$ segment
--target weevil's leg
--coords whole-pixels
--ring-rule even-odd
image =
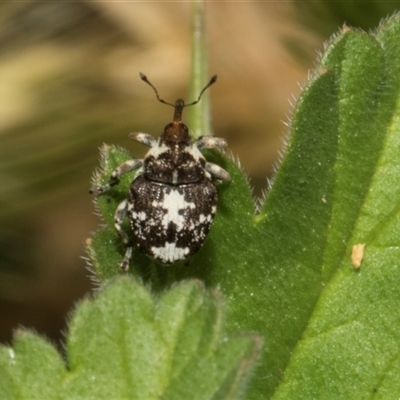
[[[95,187],[89,190],[89,193],[93,194],[100,195],[109,190],[114,186],[118,184],[120,180],[120,176],[124,174],[132,171],[142,166],[143,160],[136,159],[132,159],[123,163],[116,168],[112,173],[110,177],[109,183],[104,185]]]
[[[128,208],[128,204],[127,200],[123,200],[118,206],[115,213],[114,218],[114,225],[116,230],[118,234],[122,240],[125,246],[129,246],[130,242],[129,238],[125,231],[122,228],[122,224],[127,215]]]
[[[129,270],[129,264],[132,254],[132,247],[130,246],[131,247],[127,247],[125,255],[123,260],[120,264],[121,271],[122,270],[126,272]]]
[[[152,135],[140,132],[133,132],[129,134],[129,138],[130,138],[144,144],[145,145],[149,147],[153,147],[157,142],[157,138],[156,140]]]
[[[206,171],[210,173],[213,178],[222,181],[229,181],[232,179],[231,178],[230,174],[221,167],[218,165],[213,163],[207,162],[205,167]]]
[[[227,145],[225,139],[211,136],[201,136],[196,143],[196,144],[199,149],[209,149],[226,147]],[[215,179],[223,181],[230,181],[231,179],[230,174],[218,165],[213,163],[207,162],[205,167],[207,172]]]
[[[197,147],[200,149],[205,149],[222,148],[227,146],[227,143],[225,139],[211,136],[201,136],[196,143]]]
[[[124,271],[129,271],[129,263],[132,253],[132,246],[128,236],[126,232],[122,228],[122,224],[127,215],[128,208],[128,204],[127,200],[123,200],[119,205],[116,210],[114,217],[114,225],[117,232],[126,247],[126,252],[122,262],[121,261],[120,268]]]

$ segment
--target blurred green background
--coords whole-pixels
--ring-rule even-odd
[[[158,136],[172,117],[172,110],[156,101],[153,91],[139,79],[138,72],[144,72],[158,89],[162,98],[173,102],[179,97],[187,99],[190,64],[190,2],[98,2],[86,1],[32,2],[4,2],[0,4],[0,319],[0,342],[10,342],[13,330],[23,324],[59,342],[68,313],[75,302],[89,292],[91,284],[84,260],[83,242],[99,224],[88,190],[91,176],[98,163],[98,148],[103,142],[117,144],[129,149],[135,157],[142,157],[147,149],[127,138],[130,131],[144,131]],[[210,91],[214,133],[228,140],[230,152],[239,158],[244,169],[249,175],[257,197],[267,188],[267,177],[271,177],[282,147],[282,139],[288,130],[282,121],[288,121],[291,108],[288,102],[300,92],[299,83],[304,83],[325,40],[345,23],[368,30],[377,26],[380,20],[400,7],[400,2],[354,1],[332,2],[327,1],[249,2],[207,2],[207,20],[210,74],[218,73],[218,82]]]

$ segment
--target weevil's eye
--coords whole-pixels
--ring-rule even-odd
[[[188,127],[184,124],[182,122],[180,125],[180,129],[186,134],[188,135],[189,133]]]

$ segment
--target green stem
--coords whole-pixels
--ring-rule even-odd
[[[207,49],[205,21],[206,15],[204,1],[192,0],[192,19],[191,23],[192,37],[192,44],[191,57],[192,61],[190,85],[190,101],[195,100],[203,88],[209,80],[208,71],[208,64]],[[192,136],[196,139],[203,136],[212,134],[208,90],[203,95],[199,104],[193,107],[188,108],[188,116],[189,126]]]

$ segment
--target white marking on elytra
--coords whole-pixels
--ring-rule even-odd
[[[192,202],[187,202],[182,194],[175,190],[171,190],[170,192],[165,194],[161,205],[162,209],[167,210],[167,213],[163,216],[162,223],[164,229],[167,229],[170,222],[173,222],[176,226],[178,232],[185,228],[186,221],[184,216],[179,213],[180,211],[188,208],[193,209],[197,206]]]
[[[201,224],[207,221],[208,222],[210,222],[212,218],[212,215],[211,214],[206,216],[207,215],[201,214],[199,216],[199,223]]]
[[[136,213],[137,212],[132,213],[133,217],[136,219],[143,221],[147,219],[147,214],[145,212],[141,211],[142,212]]]
[[[151,250],[155,257],[163,260],[166,262],[174,262],[183,259],[188,254],[189,254],[190,249],[186,247],[187,248],[183,248],[177,247],[175,243],[165,243],[165,246],[161,247],[152,247]]]
[[[158,208],[162,206],[162,203],[155,200],[153,200],[151,204],[153,206],[151,207]]]

